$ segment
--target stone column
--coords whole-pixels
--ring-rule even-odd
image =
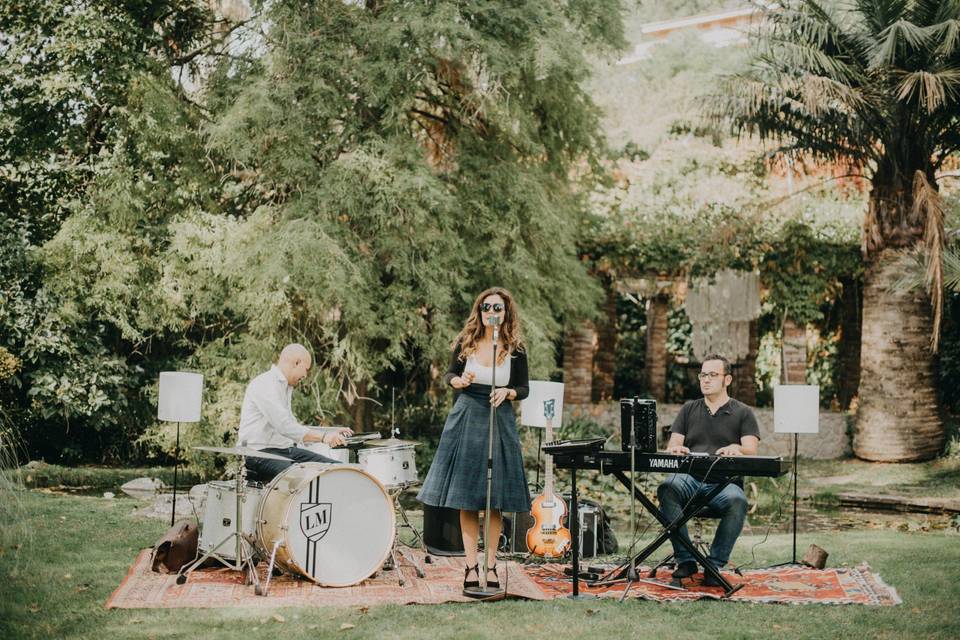
[[[607,283],[606,292],[606,297],[603,308],[603,318],[597,328],[597,348],[594,358],[592,389],[592,400],[598,403],[613,398],[614,388],[615,358],[618,335],[617,300],[618,295],[611,283]]]
[[[575,327],[568,327],[564,341],[564,404],[590,404],[592,397],[593,360],[596,340],[596,332],[592,324],[588,322]]]
[[[754,407],[756,403],[756,361],[759,347],[758,324],[756,320],[750,320],[749,325],[749,350],[747,356],[739,362],[734,374],[734,379],[730,391],[730,395],[740,401]]]

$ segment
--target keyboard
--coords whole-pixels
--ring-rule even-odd
[[[635,466],[637,472],[684,473],[722,477],[747,476],[776,477],[788,473],[791,464],[779,457],[761,456],[678,455],[665,453],[653,453],[637,452]],[[577,450],[572,452],[555,454],[554,463],[558,468],[596,469],[609,473],[617,471],[627,471],[631,469],[630,452]]]

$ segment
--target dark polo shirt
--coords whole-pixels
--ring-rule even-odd
[[[743,403],[731,398],[711,416],[704,398],[685,403],[671,426],[671,433],[684,435],[684,444],[691,452],[713,454],[719,449],[730,444],[740,444],[742,436],[751,436],[760,437],[758,422],[752,409]]]

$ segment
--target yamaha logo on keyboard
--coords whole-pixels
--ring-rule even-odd
[[[648,465],[652,468],[660,468],[679,469],[679,460],[670,458],[651,458]]]

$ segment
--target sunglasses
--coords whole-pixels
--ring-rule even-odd
[[[491,310],[497,313],[501,313],[504,309],[504,305],[499,303],[493,303],[495,304],[487,303],[483,303],[479,306],[482,312],[490,312]]]

